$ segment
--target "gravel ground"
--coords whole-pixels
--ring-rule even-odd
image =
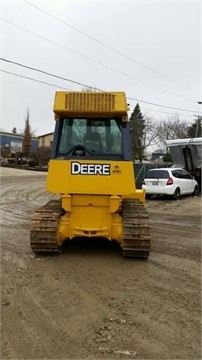
[[[1,234],[1,359],[31,359],[166,359],[201,359],[201,288],[201,197],[187,197],[177,201],[162,199],[148,200],[146,204],[151,220],[151,237],[152,245],[151,254],[148,260],[124,259],[118,246],[107,241],[83,242],[73,241],[67,245],[59,256],[34,256],[30,248],[29,238],[31,217],[34,210],[54,197],[45,191],[46,174],[30,171],[0,168],[0,176],[1,214],[0,218]]]

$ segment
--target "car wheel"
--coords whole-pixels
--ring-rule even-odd
[[[199,192],[199,186],[197,185],[195,185],[194,192],[193,191],[192,196],[197,196]]]
[[[175,200],[179,200],[180,198],[180,188],[176,188],[174,193],[173,198]]]

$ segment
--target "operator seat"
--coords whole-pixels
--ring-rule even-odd
[[[91,132],[84,136],[84,144],[87,150],[91,151],[90,152],[98,154],[103,153],[103,146],[102,146],[100,134],[97,132]]]

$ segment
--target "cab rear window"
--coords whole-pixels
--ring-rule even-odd
[[[169,178],[169,174],[168,171],[164,170],[149,170],[146,174],[145,178],[150,179],[165,179]]]

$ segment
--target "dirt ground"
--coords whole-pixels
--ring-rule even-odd
[[[200,296],[201,276],[201,197],[187,197],[177,201],[162,199],[147,200],[146,206],[151,218],[151,254],[148,260],[124,259],[118,246],[106,241],[70,242],[59,256],[34,256],[30,248],[29,237],[32,212],[53,197],[45,191],[45,174],[20,170],[0,168],[0,189],[1,213],[0,219],[1,233],[1,360],[36,359],[169,359],[201,359],[201,300]]]

